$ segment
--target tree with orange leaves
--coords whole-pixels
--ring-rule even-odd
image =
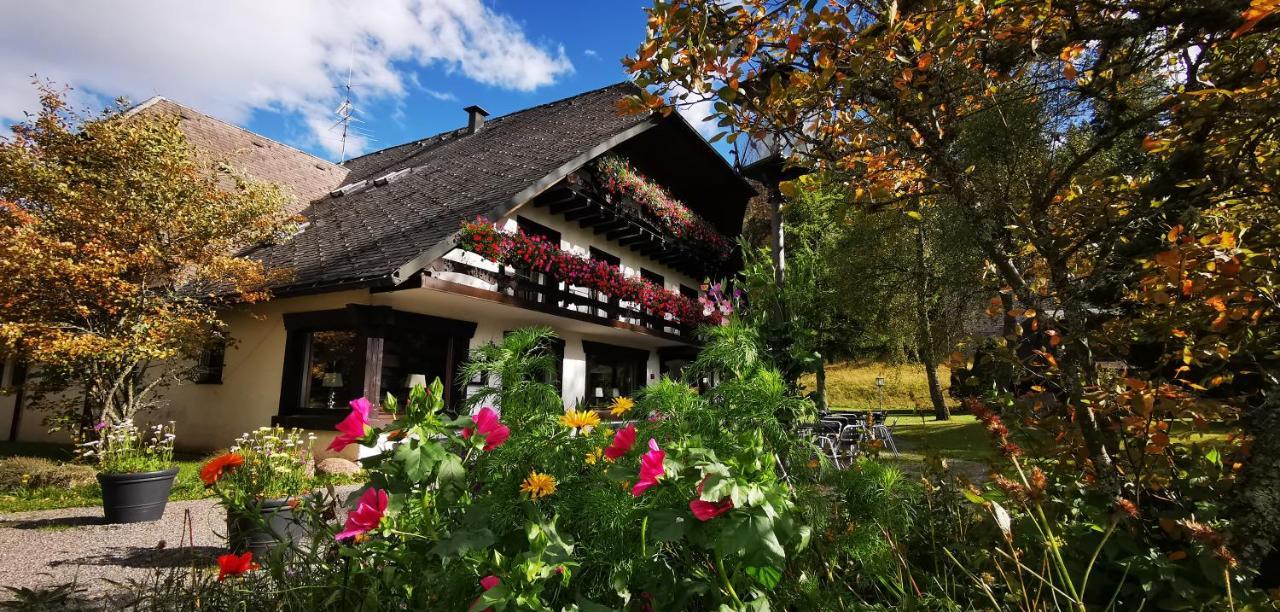
[[[1022,349],[1024,374],[1052,405],[1064,453],[1090,482],[1112,494],[1132,495],[1140,506],[1188,499],[1176,493],[1186,466],[1169,441],[1171,426],[1237,423],[1237,417],[1264,414],[1280,392],[1280,188],[1280,52],[1275,0],[1177,0],[947,2],[757,0],[729,3],[676,0],[651,7],[647,40],[624,64],[648,90],[625,104],[630,111],[711,102],[724,138],[778,146],[794,164],[839,175],[848,183],[850,204],[868,209],[901,208],[910,212],[943,200],[965,212],[966,228],[1005,287],[999,309],[1021,321],[1026,338],[1009,338]],[[1280,466],[1280,436],[1254,428],[1237,441],[1253,443],[1247,463],[1239,453],[1208,480],[1227,488],[1256,466]],[[1273,510],[1269,534],[1248,534],[1276,542],[1280,519]],[[801,180],[781,185],[783,192],[809,188]]]
[[[277,188],[243,179],[216,160],[202,158],[189,145],[175,117],[123,113],[123,107],[93,116],[68,108],[61,93],[43,85],[41,112],[13,128],[12,138],[0,139],[0,354],[14,355],[32,364],[28,397],[56,411],[54,426],[83,426],[126,419],[160,401],[157,391],[191,370],[190,361],[212,342],[226,339],[215,309],[231,300],[253,301],[266,298],[267,275],[260,263],[234,256],[236,249],[278,236],[289,227],[283,211],[284,196]]]

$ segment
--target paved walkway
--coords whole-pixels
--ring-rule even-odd
[[[102,524],[102,508],[96,507],[0,514],[0,586],[23,587],[51,586],[75,581],[78,587],[97,593],[112,587],[104,579],[127,585],[130,580],[147,581],[158,568],[201,566],[215,567],[217,555],[224,554],[225,512],[213,498],[194,501],[170,501],[162,519],[156,522],[115,525]],[[357,487],[339,487],[339,499],[343,498]],[[13,598],[9,591],[0,589],[0,602]]]

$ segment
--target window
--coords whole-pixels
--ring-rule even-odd
[[[517,287],[516,292],[517,297],[532,301],[546,303],[552,301],[551,293],[560,287],[558,283],[546,273],[533,273],[527,270],[520,271],[533,283],[535,287]],[[519,231],[528,236],[538,236],[557,248],[561,245],[561,236],[559,232],[521,216],[517,216],[517,224]]]
[[[630,396],[645,385],[645,378],[647,369],[648,351],[593,342],[583,341],[584,352],[586,357],[586,397],[583,403],[592,408],[602,408],[608,405],[614,397]]]
[[[198,358],[193,374],[193,381],[197,384],[221,384],[225,362],[226,341],[221,339],[216,339],[203,350]]]
[[[642,278],[652,283],[659,288],[664,288],[665,279],[663,275],[641,267],[640,272]]]
[[[363,396],[377,403],[389,392],[401,400],[407,399],[408,383],[420,374],[427,385],[439,377],[445,386],[444,397],[445,405],[453,408],[462,396],[455,377],[475,329],[474,323],[399,311],[385,306],[352,305],[342,309],[286,314],[283,319],[287,333],[279,413],[274,423],[316,429],[332,428],[347,412],[348,401]]]
[[[312,331],[305,333],[306,353],[305,365],[306,379],[302,391],[301,406],[311,411],[328,410],[346,411],[348,400],[363,396],[363,370],[365,351],[360,334],[353,329]]]
[[[679,284],[679,289],[680,295],[693,300],[697,300],[699,296],[699,291],[696,289],[687,286],[683,284]]]
[[[385,397],[389,392],[401,401],[407,400],[411,382],[418,381],[417,377],[421,376],[421,382],[429,387],[438,377],[445,386],[452,384],[448,370],[449,358],[449,338],[422,332],[407,331],[391,334],[384,338],[379,398]]]
[[[532,221],[525,217],[521,216],[517,216],[517,224],[519,231],[528,236],[538,236],[554,246],[559,247],[561,243],[561,233],[539,223]]]
[[[593,294],[595,300],[608,304],[605,309],[595,309],[595,314],[608,318],[612,318],[612,314],[615,310],[618,304],[618,299],[596,290]],[[620,258],[600,249],[594,247],[590,247],[589,252],[590,259],[594,261],[602,261],[612,266],[616,267],[620,266]]]
[[[641,267],[640,271],[641,277],[660,289],[665,288],[665,279],[663,275]],[[659,322],[652,311],[646,310],[644,312],[643,323],[645,327],[654,328]]]

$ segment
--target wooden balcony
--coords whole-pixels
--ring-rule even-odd
[[[569,286],[544,274],[523,272],[511,266],[498,266],[490,262],[480,265],[458,261],[458,256],[466,251],[457,250],[431,264],[421,275],[417,283],[419,287],[448,291],[546,313],[693,344],[696,337],[691,327],[644,310],[635,304],[631,304],[586,288]],[[477,256],[467,253],[472,259]]]
[[[623,246],[652,260],[668,265],[697,279],[724,276],[730,262],[724,262],[704,247],[677,238],[666,231],[660,221],[647,212],[640,204],[628,198],[614,196],[597,187],[593,177],[580,171],[534,199],[531,205],[547,208],[550,212],[604,237],[610,242]]]

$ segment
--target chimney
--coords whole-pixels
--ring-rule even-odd
[[[490,114],[478,105],[472,105],[463,109],[468,113],[468,133],[473,134],[477,132],[484,126],[485,118]]]

